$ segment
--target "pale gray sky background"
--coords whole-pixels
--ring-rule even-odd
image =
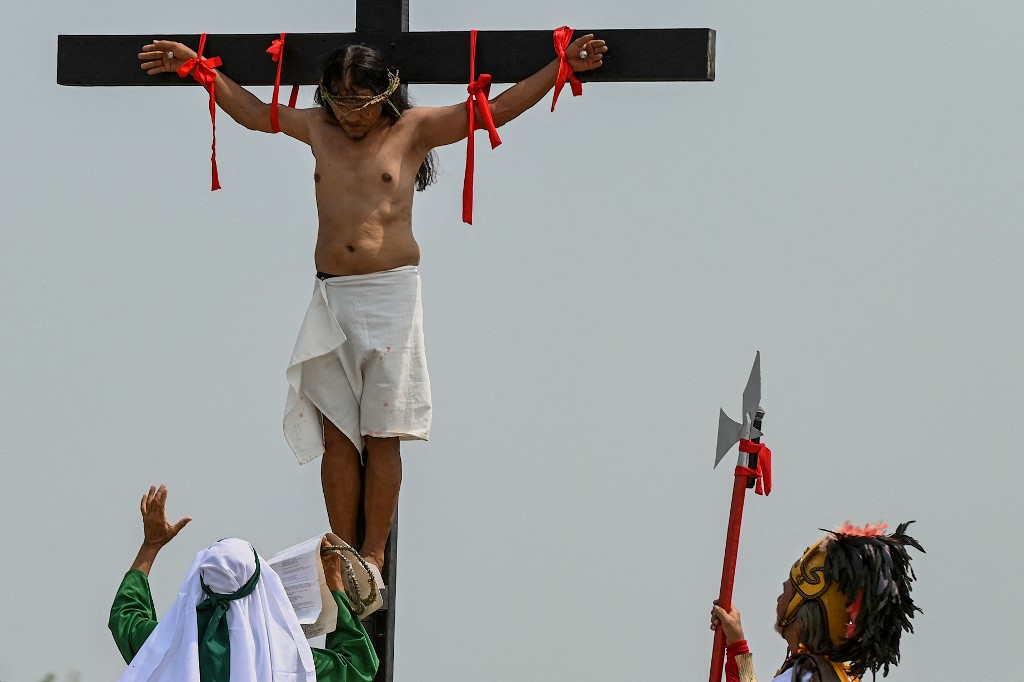
[[[762,351],[766,440],[776,453],[774,495],[748,499],[736,591],[760,676],[769,680],[785,649],[771,628],[776,594],[792,560],[826,528],[844,522],[916,520],[919,617],[891,680],[1013,679],[1012,655],[1022,638],[1020,449],[1022,296],[1017,269],[1024,252],[1021,109],[1024,104],[1024,5],[1018,1],[776,2],[412,1],[413,30],[585,27],[712,27],[719,33],[716,83],[590,84],[578,100],[564,94],[554,115],[545,102],[503,129],[500,149],[478,144],[475,227],[459,222],[464,143],[441,150],[442,181],[417,197],[415,224],[423,255],[426,330],[435,408],[432,439],[405,447],[396,675],[403,682],[703,680],[709,661],[708,609],[717,592],[732,476],[728,466],[712,471],[718,407],[735,414],[754,351]],[[249,538],[265,556],[326,529],[317,464],[299,467],[281,437],[284,369],[311,290],[315,228],[311,155],[286,137],[250,133],[219,114],[218,149],[223,191],[208,191],[210,126],[205,95],[199,88],[71,89],[55,85],[56,34],[349,32],[354,25],[354,2],[235,2],[188,4],[0,0],[7,44],[7,112],[0,137],[3,237],[0,252],[0,444],[4,462],[0,485],[0,680],[22,682],[79,671],[84,682],[113,681],[124,667],[105,627],[110,600],[141,539],[137,500],[152,481],[170,485],[170,514],[196,517],[157,562],[152,578],[158,611],[165,612],[195,551],[228,534]],[[425,106],[462,101],[462,86],[415,86],[411,94]]]

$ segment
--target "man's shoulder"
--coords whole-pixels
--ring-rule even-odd
[[[431,108],[429,107],[415,106],[401,112],[399,119],[396,123],[402,123],[415,125],[424,118],[424,116]]]
[[[461,104],[457,104],[448,106],[415,106],[402,112],[401,117],[402,120],[407,120],[414,123],[429,119],[451,110],[453,106],[458,107],[464,106]]]
[[[308,120],[311,125],[324,125],[328,126],[336,122],[332,115],[330,115],[320,106],[300,109],[299,113]]]
[[[389,135],[394,135],[398,139],[405,139],[414,138],[423,125],[430,118],[426,115],[429,111],[430,107],[413,107],[402,111],[400,116],[389,127]]]
[[[310,145],[315,148],[327,140],[331,139],[340,132],[340,126],[334,116],[320,107],[314,107],[301,110],[311,135]]]

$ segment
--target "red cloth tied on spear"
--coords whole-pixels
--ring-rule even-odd
[[[763,444],[740,438],[739,445],[739,451],[757,456],[757,463],[756,468],[741,467],[737,466],[735,472],[737,476],[748,476],[756,479],[755,488],[755,494],[766,496],[770,494],[772,487],[771,450]]]
[[[463,211],[462,218],[465,223],[472,224],[474,164],[475,156],[474,131],[481,129],[487,129],[492,149],[501,144],[489,105],[488,97],[492,78],[490,74],[482,74],[477,78],[475,72],[475,61],[477,30],[472,30],[470,34],[471,43],[470,64],[470,82],[467,88],[469,96],[466,102],[468,117],[467,157],[463,193]],[[480,121],[478,123],[476,115],[479,110]]]
[[[281,32],[279,38],[272,41],[271,45],[266,51],[277,65],[270,114],[271,126],[274,133],[281,132],[279,123],[278,108],[279,94],[284,52],[285,40],[286,33]],[[294,108],[297,100],[299,86],[296,82],[292,87],[288,105],[290,108]]]
[[[213,131],[211,165],[212,163],[212,182],[211,191],[221,189],[216,160],[216,133],[215,114],[216,110],[215,89],[216,73],[213,69],[222,65],[221,57],[206,58],[202,56],[204,51],[207,34],[203,33],[201,37],[197,57],[186,60],[177,70],[178,75],[183,78],[191,74],[194,79],[209,90],[209,107],[212,127]]]
[[[573,96],[582,96],[582,84],[575,75],[573,70],[569,64],[566,50],[571,43],[574,30],[566,25],[554,30],[554,47],[559,60],[559,68],[554,89],[551,110],[553,112],[560,93],[566,82],[569,82]]]

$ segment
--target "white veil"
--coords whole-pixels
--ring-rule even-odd
[[[219,594],[232,594],[248,581],[255,571],[255,554],[249,542],[233,538],[223,540],[198,553],[173,605],[157,626],[121,677],[118,682],[199,682],[198,640],[196,606],[206,598],[200,584],[200,576],[211,590]],[[230,639],[230,682],[316,682],[315,669],[310,648],[278,576],[260,557],[260,578],[252,594],[231,602],[226,616]]]

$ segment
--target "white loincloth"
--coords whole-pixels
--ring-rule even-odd
[[[417,266],[406,266],[382,272],[317,280],[286,374],[289,387],[283,422],[284,436],[301,464],[312,460],[324,453],[321,417],[330,420],[363,453],[363,436],[428,440],[431,418],[430,388],[423,343],[420,280]]]

